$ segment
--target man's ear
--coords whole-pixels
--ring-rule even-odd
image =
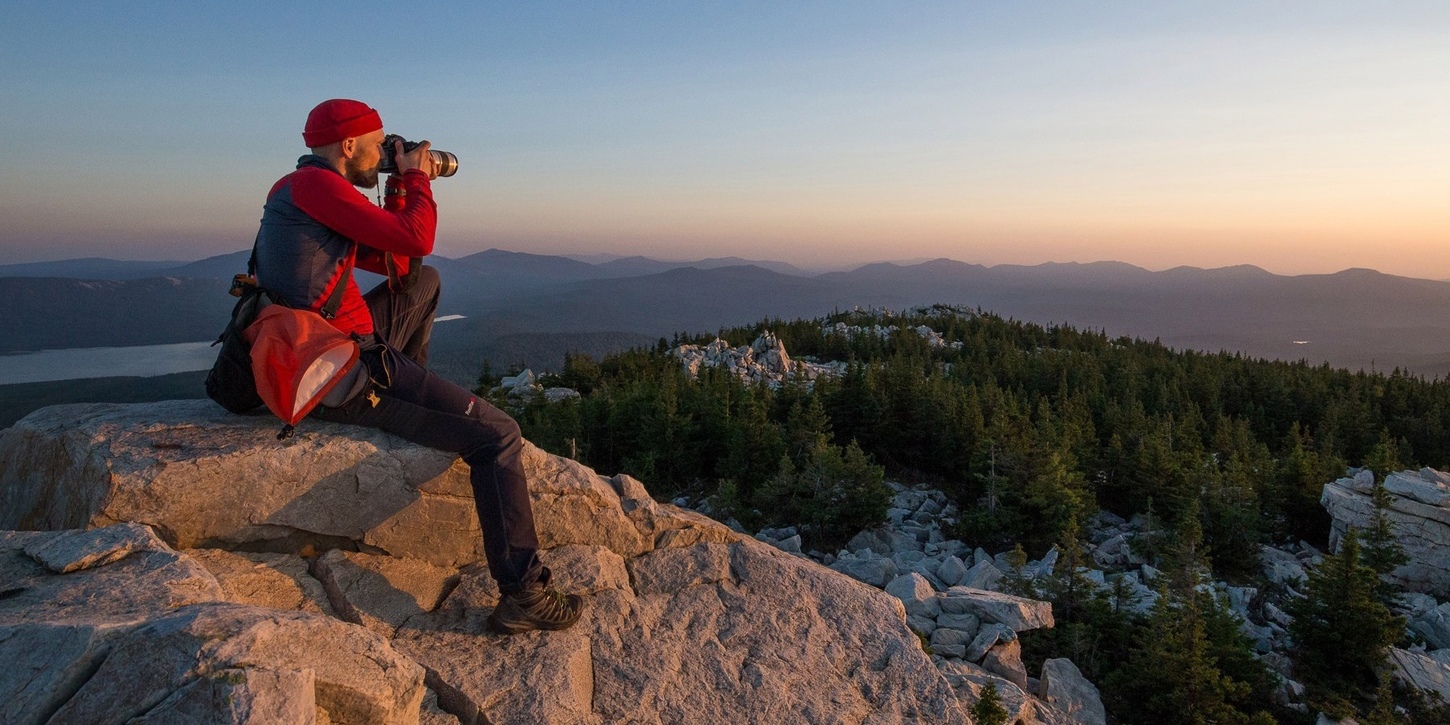
[[[343,158],[352,158],[356,151],[358,142],[356,137],[350,137],[343,139],[340,143],[340,150]]]

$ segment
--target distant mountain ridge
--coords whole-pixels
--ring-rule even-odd
[[[736,257],[711,258],[692,261],[662,261],[642,256],[616,257],[597,262],[584,261],[567,256],[534,254],[490,248],[484,251],[457,258],[430,255],[428,263],[437,266],[459,265],[482,275],[508,275],[557,280],[571,280],[639,276],[685,267],[704,269],[753,265],[794,276],[811,276],[808,272],[788,263],[765,260],[749,260]],[[250,249],[214,256],[191,262],[118,260],[96,257],[0,265],[0,278],[35,277],[100,280],[128,280],[161,277],[203,277],[226,278],[245,270]]]
[[[460,314],[467,319],[438,326],[434,345],[461,369],[491,341],[505,335],[606,333],[637,341],[674,333],[706,331],[772,317],[811,317],[857,306],[896,309],[937,302],[982,309],[1025,320],[1105,330],[1110,334],[1156,338],[1179,348],[1240,351],[1255,356],[1323,361],[1346,367],[1405,368],[1427,375],[1450,374],[1450,283],[1352,269],[1330,274],[1284,276],[1249,265],[1209,269],[1181,267],[1156,272],[1121,262],[986,266],[942,258],[914,264],[873,263],[849,271],[814,274],[780,272],[780,265],[734,265],[734,257],[679,264],[634,256],[595,263],[564,257],[493,249],[456,259],[429,257],[445,281],[440,314]],[[165,268],[162,278],[115,280],[102,284],[60,279],[44,281],[3,274],[17,271],[104,270],[108,259],[0,266],[0,352],[42,348],[187,342],[212,339],[224,323],[232,299],[224,294],[226,277],[245,268],[246,250]],[[136,274],[142,267],[117,263],[115,274]],[[376,275],[359,275],[364,287],[378,283]],[[609,345],[591,337],[591,348]]]
[[[76,259],[0,265],[0,278],[17,277],[35,277],[113,280],[126,279],[137,279],[158,276],[166,269],[182,266],[186,262],[172,261],[125,261],[93,257]]]

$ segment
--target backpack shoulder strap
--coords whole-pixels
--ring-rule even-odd
[[[356,255],[356,244],[354,243],[352,252],[348,255],[347,260],[340,276],[332,291],[320,312],[321,316],[326,319],[333,319],[340,308],[346,288],[350,282]]]

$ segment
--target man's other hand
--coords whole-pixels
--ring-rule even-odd
[[[423,171],[432,179],[436,178],[436,168],[430,153],[431,143],[425,140],[421,142],[410,152],[404,153],[402,141],[395,140],[395,157],[399,174],[415,168]]]

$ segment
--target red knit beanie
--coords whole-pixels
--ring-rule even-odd
[[[382,128],[383,124],[376,110],[359,101],[346,99],[332,99],[323,102],[314,108],[309,114],[303,135],[305,144],[310,148],[316,148],[340,141],[349,137],[357,137]]]

